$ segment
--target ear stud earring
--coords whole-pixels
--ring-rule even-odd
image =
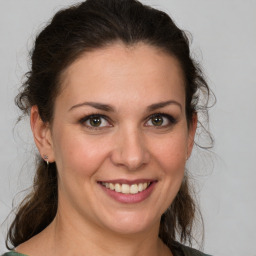
[[[43,155],[43,158],[46,162],[48,167],[49,164],[48,157],[47,155]]]

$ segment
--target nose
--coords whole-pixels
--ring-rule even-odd
[[[118,134],[114,140],[114,148],[111,155],[111,160],[115,165],[124,167],[128,170],[133,171],[138,169],[148,163],[150,159],[150,155],[146,145],[144,136],[140,132],[138,129],[128,129],[117,132]]]

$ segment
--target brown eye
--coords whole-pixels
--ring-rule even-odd
[[[151,115],[146,123],[146,126],[157,127],[161,128],[162,127],[168,127],[173,125],[176,124],[177,120],[175,118],[168,114],[157,113],[152,115]]]
[[[164,121],[162,116],[158,115],[151,118],[152,125],[153,124],[155,126],[161,126],[162,125]]]
[[[95,129],[99,128],[98,129],[106,127],[110,127],[112,125],[108,122],[107,117],[103,116],[105,115],[94,114],[85,117],[80,120],[80,122],[82,125],[92,129],[95,128]]]
[[[90,126],[95,127],[99,127],[100,126],[102,122],[100,117],[92,117],[88,120],[90,125]]]

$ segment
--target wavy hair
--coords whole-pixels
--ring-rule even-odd
[[[210,91],[199,66],[191,57],[188,38],[185,32],[177,27],[173,21],[166,13],[143,4],[135,0],[88,0],[81,3],[59,11],[38,35],[31,53],[31,69],[26,75],[26,79],[21,88],[21,92],[16,96],[16,104],[22,111],[24,115],[28,114],[33,105],[37,105],[41,119],[45,122],[52,123],[54,102],[61,89],[61,75],[68,66],[84,53],[110,45],[116,42],[121,42],[128,46],[141,42],[155,47],[176,58],[179,62],[184,75],[186,98],[186,117],[189,125],[192,121],[192,116],[200,109],[207,115],[207,99],[204,106],[199,106],[200,94],[208,99]],[[15,218],[9,229],[5,245],[10,249],[17,246],[39,233],[51,223],[57,213],[58,195],[58,188],[57,169],[55,163],[50,163],[48,168],[44,160],[38,159],[32,192],[25,198],[18,208]],[[161,219],[159,234],[160,238],[170,247],[177,240],[184,242],[191,242],[193,223],[195,219],[196,207],[187,177],[185,177],[178,193],[172,204],[163,215]]]

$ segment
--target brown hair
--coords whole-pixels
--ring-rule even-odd
[[[207,99],[209,95],[209,88],[198,65],[190,56],[189,42],[185,33],[177,27],[169,16],[163,12],[144,5],[135,0],[88,0],[78,5],[59,11],[37,37],[31,56],[32,64],[30,72],[28,72],[20,94],[16,98],[16,105],[27,115],[33,105],[37,105],[42,120],[49,123],[52,121],[54,101],[60,90],[60,78],[63,71],[76,59],[85,52],[100,48],[117,41],[130,45],[140,42],[156,47],[175,57],[179,61],[184,75],[186,95],[186,114],[188,125],[191,124],[193,114],[197,112],[199,105],[199,92],[203,91]],[[50,224],[56,215],[58,199],[57,188],[57,171],[55,163],[51,163],[48,168],[44,161],[39,158],[32,192],[26,197],[19,207],[15,218],[9,230],[6,242],[7,248],[9,242],[15,247],[37,234]],[[179,239],[184,242],[191,242],[192,230],[196,207],[190,192],[186,176],[173,203],[163,215],[161,221],[159,235],[166,244],[171,246],[174,241]],[[205,105],[203,109],[207,115],[207,106]]]

